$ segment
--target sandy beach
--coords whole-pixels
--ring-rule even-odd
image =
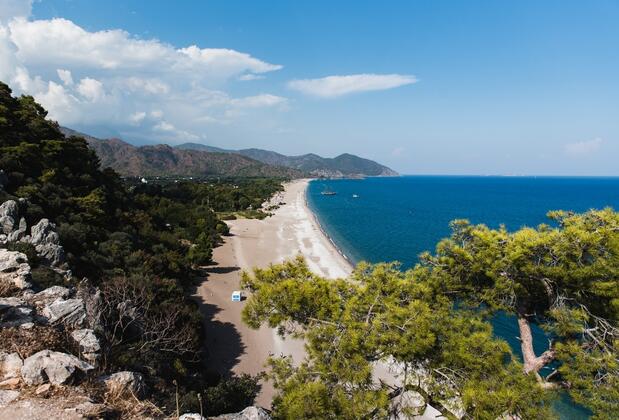
[[[303,341],[280,338],[273,329],[264,326],[258,330],[253,330],[242,323],[241,312],[245,302],[231,302],[231,293],[239,288],[241,271],[284,261],[299,254],[303,255],[314,272],[328,278],[346,277],[352,270],[352,266],[322,232],[312,212],[307,208],[305,193],[309,180],[296,180],[285,185],[285,191],[273,199],[284,204],[270,217],[263,220],[243,219],[228,221],[231,235],[225,238],[224,244],[214,250],[213,259],[217,264],[209,268],[209,276],[199,287],[196,295],[206,319],[206,347],[209,352],[207,366],[226,375],[230,372],[256,374],[265,370],[264,364],[269,355],[292,355],[296,362],[304,356]],[[269,408],[275,391],[269,383],[264,383],[256,403]]]

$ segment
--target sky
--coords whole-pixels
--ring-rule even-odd
[[[0,0],[0,78],[18,94],[32,94],[60,124],[100,137],[119,137],[135,144],[196,142],[231,149],[257,147],[289,154],[315,153],[329,157],[348,152],[376,160],[404,174],[555,175],[619,176],[619,0],[562,1],[362,1],[250,1],[228,0],[176,1]]]

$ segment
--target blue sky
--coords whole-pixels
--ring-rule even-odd
[[[116,135],[138,143],[195,141],[228,148],[259,147],[291,154],[314,152],[330,157],[346,151],[378,160],[404,173],[619,175],[619,13],[619,1],[480,1],[476,2],[444,1],[174,1],[91,1],[43,0],[30,5],[28,1],[0,0],[4,7],[5,46],[14,55],[0,65],[0,76],[18,92],[33,93],[61,123],[102,136]],[[4,51],[0,29],[0,55]]]

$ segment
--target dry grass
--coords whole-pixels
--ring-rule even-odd
[[[119,414],[121,419],[133,419],[156,418],[164,418],[165,414],[154,404],[147,400],[140,400],[131,392],[121,388],[106,393],[103,402]]]
[[[110,409],[117,418],[122,419],[143,419],[147,418],[154,419],[158,419],[167,418],[164,412],[159,409],[156,405],[147,400],[139,400],[131,391],[124,388],[108,390],[103,383],[93,378],[91,378],[81,384],[81,388],[89,395],[92,400],[98,403],[103,404]]]
[[[0,280],[0,298],[13,296],[17,293],[19,289],[12,284],[11,282],[3,280]]]
[[[51,350],[64,351],[68,346],[68,341],[66,335],[62,332],[53,327],[45,326],[34,326],[30,329],[14,328],[6,328],[0,329],[0,351],[10,352],[8,353],[17,352],[23,360],[24,359],[42,350]]]

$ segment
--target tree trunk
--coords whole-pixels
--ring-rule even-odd
[[[533,340],[531,328],[529,322],[524,315],[518,314],[518,323],[520,334],[521,348],[524,361],[524,372],[528,374],[532,372],[539,376],[538,371],[553,360],[555,356],[555,351],[551,348],[538,357],[536,355],[533,346]]]

